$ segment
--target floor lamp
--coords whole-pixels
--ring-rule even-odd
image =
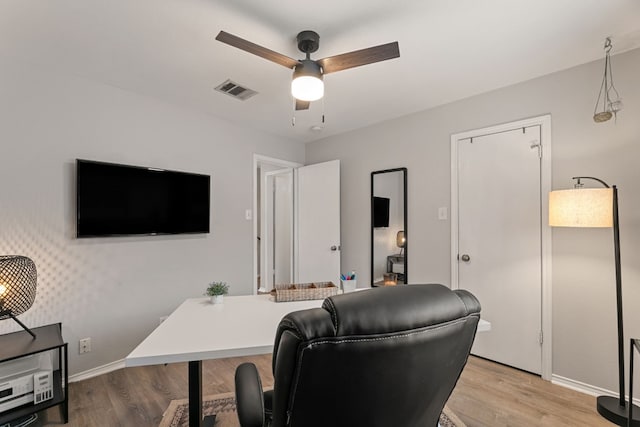
[[[618,213],[618,195],[616,186],[610,186],[602,180],[592,177],[573,177],[576,181],[574,189],[552,191],[549,196],[549,225],[555,227],[613,227],[616,283],[618,350],[619,392],[618,397],[606,396],[598,396],[597,401],[597,409],[599,414],[608,420],[620,426],[628,426],[628,409],[625,397],[624,353],[623,313],[621,277],[620,244]],[[601,184],[605,188],[583,188],[582,180],[592,180]],[[632,426],[640,426],[640,419],[634,415]],[[633,413],[640,414],[635,405]]]

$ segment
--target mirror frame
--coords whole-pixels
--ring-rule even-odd
[[[370,207],[370,277],[371,287],[378,287],[374,283],[374,210],[374,176],[381,174],[395,172],[402,172],[403,178],[403,210],[404,208],[403,218],[405,237],[406,238],[404,250],[404,284],[408,283],[408,235],[407,227],[408,223],[407,206],[407,168],[404,167],[381,170],[371,172],[370,199],[371,206]]]

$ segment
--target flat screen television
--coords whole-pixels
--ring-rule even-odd
[[[198,233],[210,233],[210,176],[145,167],[133,166],[77,159],[76,164],[77,214],[76,233],[79,238],[90,237]]]
[[[390,199],[382,197],[377,197],[373,196],[373,228],[384,227],[389,227],[389,213]]]

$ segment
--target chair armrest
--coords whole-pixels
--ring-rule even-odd
[[[262,384],[256,366],[252,363],[243,363],[237,367],[235,375],[235,387],[236,403],[239,422],[241,427],[263,427],[265,418],[264,409],[264,402]]]

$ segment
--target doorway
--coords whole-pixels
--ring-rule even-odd
[[[293,279],[293,271],[294,229],[293,170],[302,164],[255,154],[253,162],[253,181],[254,185],[253,206],[253,243],[254,247],[253,280],[253,293],[269,292],[275,283],[281,280]]]
[[[336,160],[306,166],[296,163],[254,154],[253,180],[254,184],[253,214],[253,239],[254,245],[253,294],[270,292],[275,285],[282,284],[332,281],[336,285],[340,285],[340,161]]]
[[[547,224],[548,209],[547,195],[550,190],[551,164],[550,115],[453,135],[451,139],[452,179],[452,242],[451,271],[453,288],[467,289],[478,297],[482,305],[482,317],[492,323],[491,333],[477,335],[472,353],[501,363],[541,375],[545,379],[551,379],[551,232]]]
[[[261,194],[260,220],[259,224],[261,249],[259,263],[259,292],[270,292],[276,283],[293,283],[294,219],[293,180],[293,168],[286,168],[273,171],[262,171]]]

